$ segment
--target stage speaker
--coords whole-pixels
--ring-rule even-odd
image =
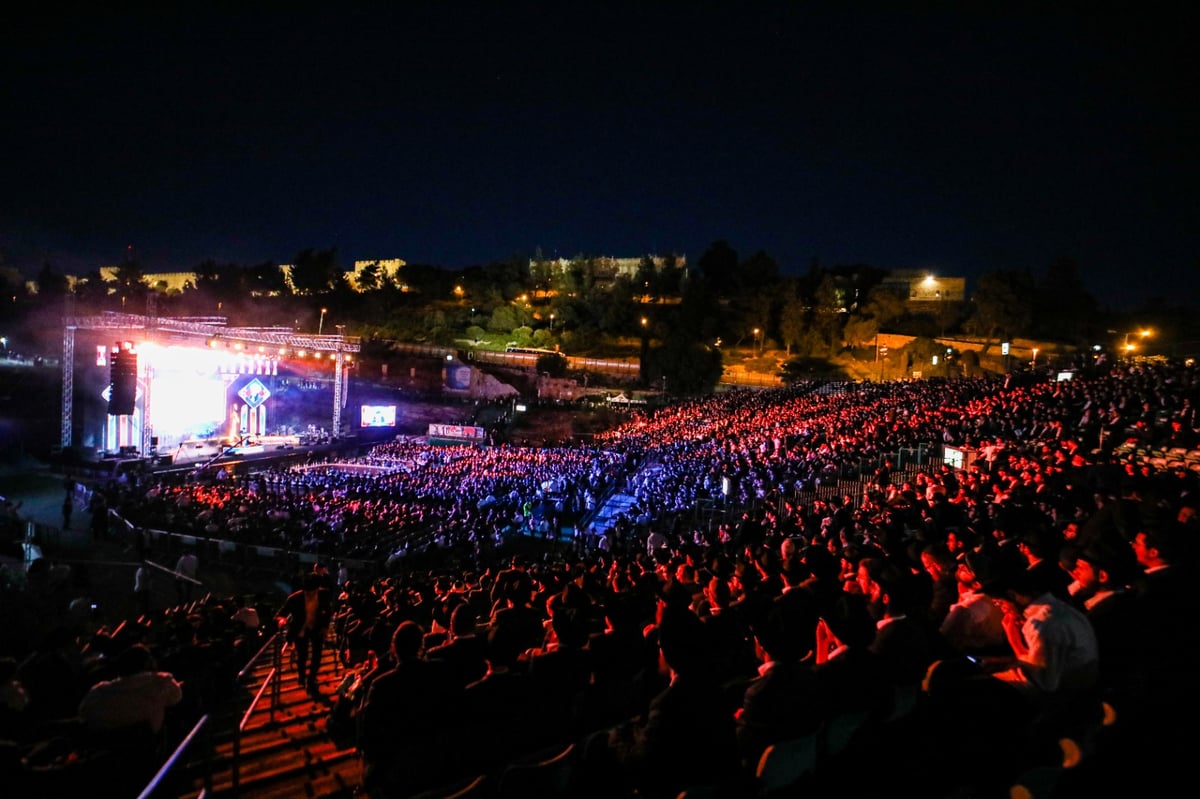
[[[136,351],[129,347],[118,345],[111,354],[110,363],[110,392],[108,408],[108,415],[130,415],[134,413],[136,397],[138,358]]]

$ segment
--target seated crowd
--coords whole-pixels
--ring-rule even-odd
[[[672,797],[692,785],[738,786],[770,745],[836,729],[857,729],[854,739],[878,769],[847,762],[835,771],[840,793],[873,792],[907,776],[934,790],[1000,787],[1040,754],[1040,744],[1094,729],[1104,703],[1149,730],[1180,710],[1197,648],[1186,599],[1199,531],[1200,480],[1183,459],[1155,466],[1137,450],[1190,447],[1199,381],[1190,367],[1146,364],[1058,383],[991,379],[870,385],[830,397],[800,388],[722,394],[635,417],[599,439],[600,448],[380,449],[367,457],[392,467],[382,474],[261,474],[241,482],[124,487],[109,502],[135,522],[303,548],[319,537],[322,556],[389,558],[418,527],[456,557],[428,570],[393,568],[386,576],[342,582],[335,621],[345,658],[364,672],[354,701],[368,789],[378,796],[402,796],[496,768],[541,748],[576,743],[578,793]],[[606,548],[549,546],[541,559],[507,558],[494,547],[535,501],[570,519],[613,484],[638,497],[640,514],[621,523]],[[188,644],[158,654],[185,689],[178,695],[160,678],[139,677],[164,705],[186,696],[203,618],[185,617],[173,627]],[[938,466],[896,475],[886,453],[947,443],[976,447],[980,458],[964,471]],[[83,690],[102,679],[71,668],[73,694],[55,695],[38,722],[84,716]],[[52,656],[72,641],[55,639],[11,672],[34,708],[35,657]],[[124,671],[152,672],[145,654],[124,655],[155,634],[153,625],[112,653]],[[704,499],[741,512],[713,532],[688,513]],[[861,478],[861,493],[817,502],[808,490],[850,476]],[[920,728],[895,726],[914,718],[922,695]]]

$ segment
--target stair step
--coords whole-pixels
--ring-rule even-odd
[[[314,760],[277,764],[275,768],[249,773],[243,768],[239,778],[238,799],[291,799],[298,796],[332,799],[352,796],[361,782],[361,767],[355,750],[345,750]],[[231,773],[227,770],[213,775],[211,797],[232,794]],[[182,799],[199,799],[200,785],[198,781],[192,791],[180,795]]]
[[[352,796],[361,779],[361,765],[354,747],[344,748],[326,736],[325,721],[333,704],[332,697],[345,672],[338,668],[336,647],[329,643],[324,651],[318,680],[324,699],[313,699],[298,681],[294,661],[290,653],[284,652],[279,668],[279,696],[272,714],[271,688],[266,691],[242,730],[240,743],[239,798],[268,799],[301,796],[334,799]],[[232,791],[233,743],[246,708],[270,674],[273,664],[271,658],[266,658],[250,671],[244,680],[244,695],[234,704],[236,709],[219,713],[212,728],[212,795],[230,795]],[[182,776],[191,789],[180,796],[197,798],[203,785],[204,760],[192,760]]]

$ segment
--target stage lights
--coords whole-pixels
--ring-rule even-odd
[[[206,340],[205,347],[211,350],[228,352],[232,356],[247,358],[270,359],[285,359],[289,358],[336,361],[340,359],[345,364],[353,361],[351,354],[334,351],[313,350],[306,348],[291,348],[285,345],[280,346],[257,344],[234,340],[227,340],[217,335]]]

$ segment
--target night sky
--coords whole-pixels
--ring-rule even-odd
[[[1200,307],[1200,73],[1195,12],[1094,16],[1039,10],[974,13],[950,11],[811,11],[805,3],[742,2],[399,3],[357,11],[301,5],[205,4],[203,8],[101,14],[93,10],[16,15],[0,26],[0,255],[30,276],[47,260],[60,272],[81,273],[121,260],[129,247],[148,271],[187,270],[206,259],[243,264],[290,261],[303,248],[337,248],[340,261],[392,257],[455,268],[541,251],[548,256],[684,253],[694,263],[713,240],[725,239],[744,257],[765,249],[787,273],[803,273],[815,257],[824,265],[859,263],[969,277],[997,269],[1043,270],[1058,257],[1071,256],[1102,305],[1126,310],[1156,295]]]

